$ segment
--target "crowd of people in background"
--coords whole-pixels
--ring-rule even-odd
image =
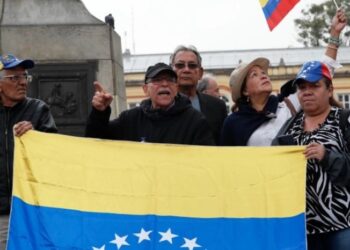
[[[194,46],[178,46],[170,57],[169,63],[157,63],[148,67],[142,87],[146,98],[140,106],[124,111],[116,118],[110,119],[113,96],[105,90],[102,82],[94,82],[95,90],[85,132],[87,137],[144,142],[217,146],[259,146],[282,145],[307,145],[304,153],[307,160],[307,208],[306,212],[308,250],[339,250],[350,249],[350,142],[347,137],[349,124],[349,116],[334,98],[332,78],[335,70],[341,66],[336,61],[341,33],[347,23],[345,12],[339,9],[333,18],[330,29],[330,39],[323,58],[313,61],[305,62],[296,77],[285,83],[279,95],[272,94],[272,85],[268,75],[269,59],[258,57],[250,62],[239,64],[230,75],[230,84],[233,102],[232,113],[228,115],[225,103],[220,98],[219,86],[214,76],[209,74],[204,75],[201,55]],[[11,203],[13,160],[13,136],[20,136],[32,129],[47,132],[58,132],[48,105],[37,99],[27,97],[27,88],[32,78],[26,71],[34,67],[34,62],[28,59],[23,60],[9,54],[0,56],[0,132],[2,136],[0,142],[0,250],[5,249]],[[114,28],[111,17],[105,19]]]

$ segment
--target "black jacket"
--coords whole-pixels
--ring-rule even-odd
[[[203,115],[192,107],[188,98],[181,95],[176,96],[174,105],[169,110],[152,109],[150,99],[143,101],[140,106],[126,111],[122,112],[118,118],[109,122],[111,109],[109,108],[102,112],[95,109],[91,112],[87,123],[86,132],[86,136],[89,137],[120,140],[141,141],[159,143],[186,144],[193,145],[214,145],[214,141],[208,124]]]
[[[216,144],[218,145],[219,143],[221,131],[224,121],[227,116],[227,111],[225,102],[216,97],[215,97],[205,94],[197,92],[198,97],[201,111],[207,120],[208,122],[214,137]]]
[[[13,137],[13,126],[20,121],[30,121],[32,124],[35,130],[46,132],[58,132],[55,123],[47,105],[43,102],[39,100],[30,98],[26,98],[25,100],[10,108],[4,107],[0,104],[0,171],[0,214],[9,214],[10,208],[10,202],[12,191],[13,161],[14,140]]]

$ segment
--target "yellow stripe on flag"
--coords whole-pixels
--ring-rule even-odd
[[[268,0],[259,0],[260,3],[263,8],[268,2]]]
[[[305,183],[306,161],[302,153],[303,147],[296,146],[286,147],[215,147],[154,144],[103,140],[73,137],[30,131],[15,141],[15,178],[13,194],[29,204],[87,211],[126,214],[149,214],[212,218],[213,217],[262,217],[260,218],[293,216],[305,212]]]

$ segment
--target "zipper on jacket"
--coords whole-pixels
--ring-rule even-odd
[[[9,115],[10,111],[6,109],[5,110],[5,156],[4,154],[6,168],[7,174],[7,188],[9,195],[10,193],[11,187],[9,186],[11,185],[10,176],[9,157],[8,155],[9,153],[9,147],[8,132],[8,128],[10,121],[9,122],[10,113]],[[11,196],[8,196],[8,204],[10,204]]]

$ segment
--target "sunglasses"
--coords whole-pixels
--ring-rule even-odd
[[[198,64],[194,63],[175,63],[174,65],[176,69],[184,69],[186,66],[186,64],[188,68],[194,70],[192,69],[196,69],[200,66]]]

